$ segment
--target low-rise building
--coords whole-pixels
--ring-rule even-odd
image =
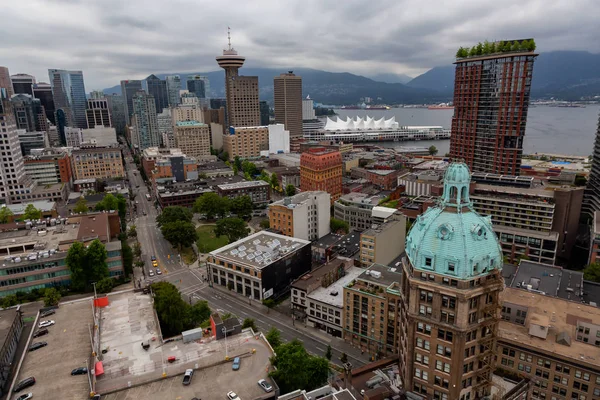
[[[181,188],[169,185],[165,188],[164,186],[157,186],[156,194],[156,198],[161,208],[163,209],[170,206],[178,206],[191,208],[197,199],[203,195],[203,194],[213,192],[213,189],[203,188],[197,188],[192,186],[182,187]]]
[[[87,244],[96,239],[100,240],[105,246],[108,253],[107,261],[110,277],[118,277],[123,275],[123,266],[121,248],[121,243],[117,238],[120,231],[120,219],[116,212],[104,212],[66,218],[62,218],[56,221],[44,221],[33,226],[38,229],[31,229],[32,225],[14,225],[11,229],[0,232],[0,254],[3,258],[3,265],[0,269],[0,296],[7,296],[21,291],[28,292],[34,289],[40,289],[52,287],[56,285],[67,285],[70,281],[70,272],[66,262],[66,256],[71,245],[77,241]]]
[[[54,202],[62,202],[67,200],[69,193],[69,184],[60,182],[62,183],[49,184],[33,186],[31,190],[28,189],[18,194],[14,194],[10,196],[10,200],[11,204],[27,203],[32,201],[47,200]]]
[[[99,125],[89,129],[83,129],[81,132],[81,146],[111,147],[117,146],[118,142],[115,128]]]
[[[174,124],[173,133],[176,147],[189,157],[199,160],[211,155],[210,150],[210,137],[209,126],[203,123],[195,121],[179,121]]]
[[[72,160],[73,174],[75,179],[84,179],[88,178],[101,179],[105,179],[119,177],[123,177],[124,173],[123,162],[121,152],[119,148],[111,147],[97,147],[95,148],[77,149],[72,151]]]
[[[208,161],[200,162],[197,167],[198,175],[208,177],[225,177],[234,175],[233,169],[226,164],[220,160],[209,162]]]
[[[351,229],[361,231],[370,228],[372,224],[372,212],[374,207],[376,207],[383,198],[382,196],[372,196],[362,193],[351,192],[340,197],[334,204],[334,218],[346,221],[349,225]]]
[[[176,148],[167,148],[149,147],[144,149],[141,156],[141,161],[142,167],[147,177],[151,176],[153,169],[154,171],[155,161],[158,159],[166,158],[174,156],[180,156],[185,157],[185,155],[180,149]]]
[[[246,195],[252,199],[253,203],[260,204],[268,203],[270,199],[270,185],[263,181],[245,181],[241,182],[216,185],[216,190],[219,195],[223,197],[227,197],[231,199]]]
[[[8,222],[12,222],[16,220],[23,220],[22,216],[24,215],[27,205],[32,204],[35,208],[41,212],[41,218],[44,219],[57,218],[58,214],[56,204],[56,202],[48,200],[40,200],[27,203],[4,205],[1,207],[6,207],[10,210],[11,214],[8,219]]]
[[[351,169],[351,178],[362,178],[366,179],[371,182],[374,186],[381,190],[393,190],[398,184],[398,171],[391,169],[368,169],[357,167]]]
[[[32,154],[24,159],[25,174],[29,176],[34,181],[39,185],[43,185],[59,183],[65,183],[69,184],[72,180],[72,176],[71,161],[69,155],[65,152],[52,149],[46,149]]]
[[[44,131],[39,131],[29,132],[23,129],[24,130],[17,130],[18,137],[20,144],[22,155],[26,156],[30,155],[33,149],[44,149],[49,147],[48,134]]]
[[[423,170],[425,171],[412,172],[408,172],[402,175],[398,176],[398,186],[405,186],[405,194],[408,196],[419,196],[423,195],[428,196],[432,194],[432,187],[441,185],[444,174],[444,171],[436,170]]]
[[[315,192],[303,192],[273,203],[269,204],[269,214],[270,228],[280,231],[285,235],[311,241],[316,240],[330,233],[330,196],[327,192],[317,191]]]
[[[3,372],[0,375],[0,395],[5,395],[5,390],[8,390],[9,370],[4,369],[12,365],[14,360],[23,327],[22,311],[14,308],[10,309],[0,310],[0,332],[2,333],[0,337],[0,362],[3,367]]]
[[[268,154],[275,154],[290,153],[290,132],[286,130],[284,124],[274,124],[272,125],[268,125],[269,137],[269,145]]]
[[[309,271],[311,266],[310,257],[310,242],[265,231],[261,231],[223,247],[210,253],[207,262],[209,279],[213,284],[224,286],[254,300],[262,300],[270,298],[279,298],[290,290],[291,283],[300,276]]]
[[[160,179],[165,179],[165,178],[173,180],[177,182],[182,182],[188,180],[197,180],[199,175],[198,173],[196,160],[183,155],[181,156],[172,156],[158,159],[154,161],[154,169],[149,177],[153,182]]]
[[[392,220],[363,231],[360,235],[361,248],[360,253],[360,258],[362,266],[367,266],[375,263],[387,265],[403,253],[405,248],[406,226],[406,217],[402,215]]]
[[[257,158],[261,156],[261,151],[269,151],[269,126],[257,126],[255,127],[230,127],[228,132],[223,137],[223,148],[229,155],[230,159],[237,157],[244,159]]]

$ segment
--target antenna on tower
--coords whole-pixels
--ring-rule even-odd
[[[232,50],[231,43],[230,31],[230,27],[228,27],[228,50]]]

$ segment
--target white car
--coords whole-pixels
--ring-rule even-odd
[[[227,398],[230,400],[234,400],[238,399],[239,400],[239,398],[235,392],[231,391],[227,393]]]
[[[33,396],[32,393],[26,393],[21,395],[14,399],[17,400],[27,400],[32,399]]]
[[[44,328],[49,327],[55,324],[55,321],[53,320],[47,320],[39,323],[39,328]]]
[[[267,393],[272,391],[273,389],[272,385],[270,385],[265,379],[261,379],[258,381],[258,385]]]
[[[149,276],[152,277],[156,274],[154,272],[151,268],[149,271]]]

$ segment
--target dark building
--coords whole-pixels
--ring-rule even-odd
[[[142,90],[142,82],[139,80],[124,80],[120,82],[121,84],[121,92],[124,99],[125,112],[125,116],[127,125],[130,125],[131,117],[134,113],[133,108],[133,99],[134,95],[136,95],[138,91]]]
[[[162,80],[154,75],[149,75],[146,79],[147,90],[149,94],[154,96],[156,110],[157,114],[162,112],[162,110],[169,107],[169,103],[167,87],[167,82],[164,80]]]
[[[536,55],[528,44],[530,39],[511,42],[512,51],[498,51],[494,49],[506,47],[505,42],[486,44],[495,48],[487,54],[457,58],[456,65],[454,95],[454,115],[452,121],[452,128],[450,150],[451,157],[464,160],[472,172],[484,172],[508,175],[519,175],[529,102],[533,66]]]
[[[19,340],[23,327],[22,315],[20,310],[16,309],[8,309],[0,311],[0,338],[1,342],[0,357],[0,396],[4,396],[8,387],[8,379],[17,348]]]
[[[118,134],[124,134],[127,123],[126,118],[126,112],[124,98],[122,95],[118,95],[113,93],[112,95],[107,95],[106,98],[108,105],[112,124]]]
[[[94,99],[88,99],[88,107],[86,111],[87,124],[89,129],[93,129],[97,126],[112,127],[108,102],[106,98]]]
[[[11,80],[13,88],[14,94],[27,94],[33,97],[33,87],[36,82],[35,77],[27,74],[17,74],[11,76]]]
[[[86,110],[87,106],[87,99],[82,71],[76,71],[56,69],[49,69],[49,77],[53,95],[56,110],[63,110],[67,126],[80,128],[83,129],[87,128]]]
[[[263,126],[269,125],[270,121],[270,109],[267,101],[260,101],[260,125]]]
[[[211,252],[208,258],[208,274],[212,284],[228,287],[238,293],[256,300],[264,300],[270,298],[278,298],[289,292],[292,282],[311,270],[311,247],[309,241],[285,236],[265,231],[261,231],[238,241]]]
[[[195,75],[193,76],[189,76],[187,82],[186,81],[187,90],[198,98],[206,98],[206,87],[204,77]]]
[[[52,89],[50,84],[41,82],[33,85],[33,96],[38,99],[39,99],[41,103],[45,110],[46,118],[54,125],[56,125],[55,114],[55,107],[53,98]]]
[[[39,99],[34,98],[30,95],[26,94],[15,94],[10,100],[13,106],[13,108],[17,125],[17,129],[24,129],[28,132],[41,131],[46,131],[48,127],[46,123],[45,111]]]
[[[224,98],[211,98],[210,101],[210,108],[213,109],[218,109],[222,107],[226,107],[226,99]]]

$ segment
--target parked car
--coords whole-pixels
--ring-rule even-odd
[[[48,343],[46,342],[36,342],[29,346],[28,351],[34,351],[40,348],[47,346]]]
[[[156,273],[157,275],[161,275],[162,273],[161,269],[160,268],[156,268]]]
[[[44,329],[40,329],[35,332],[34,331],[33,337],[36,338],[42,336],[43,336],[49,333],[48,329],[46,328],[42,328]]]
[[[49,316],[55,314],[55,310],[49,310],[45,311],[40,314],[40,318],[44,318]]]
[[[235,357],[233,361],[232,368],[232,370],[239,370],[240,366],[240,357]]]
[[[55,324],[55,321],[53,320],[47,320],[40,322],[38,326],[40,328],[46,328]]]
[[[191,382],[194,370],[192,369],[186,369],[183,379],[183,385],[189,385]]]
[[[32,398],[33,396],[33,394],[31,393],[26,393],[21,395],[14,399],[17,400],[28,400]]]
[[[16,393],[28,387],[35,385],[36,381],[34,377],[28,377],[18,383],[15,387],[13,391]]]
[[[150,269],[149,272],[149,276],[152,277],[155,275],[154,272],[154,270]]]
[[[72,376],[77,375],[82,375],[87,374],[88,371],[86,367],[79,367],[72,370],[71,373]]]
[[[266,392],[271,392],[273,389],[272,385],[270,385],[265,379],[261,379],[258,381],[258,385]]]
[[[230,400],[234,400],[238,399],[239,400],[239,398],[235,392],[231,391],[227,393],[227,398]]]

